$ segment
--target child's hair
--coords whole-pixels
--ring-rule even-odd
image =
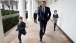
[[[23,19],[23,17],[19,16],[18,19]]]
[[[54,10],[54,12],[57,12],[57,10]]]

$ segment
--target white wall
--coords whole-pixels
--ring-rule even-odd
[[[76,43],[76,0],[61,0],[63,1],[58,1],[54,3],[50,6],[52,13],[52,15],[54,10],[58,10],[59,17],[60,17],[58,21],[58,25],[70,38]]]

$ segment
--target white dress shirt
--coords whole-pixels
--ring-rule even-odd
[[[42,11],[45,12],[45,7],[42,7]]]

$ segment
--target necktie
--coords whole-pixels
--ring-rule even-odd
[[[43,12],[45,12],[45,9],[43,7]]]
[[[45,13],[45,8],[43,8],[43,12]],[[43,19],[44,21],[44,16]],[[44,15],[44,14],[43,13],[43,15]]]

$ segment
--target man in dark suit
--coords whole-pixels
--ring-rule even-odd
[[[18,25],[16,31],[18,31],[18,38],[20,42],[21,43],[22,43],[21,40],[22,42],[21,37],[22,33],[24,36],[26,33],[25,29],[26,25],[22,20],[24,18],[20,17],[19,16],[19,20]]]
[[[37,23],[37,11],[36,10],[33,16],[34,18],[34,22]]]
[[[43,35],[45,34],[46,28],[47,23],[50,18],[51,14],[50,8],[48,7],[46,7],[46,2],[44,1],[43,0],[42,5],[38,10],[38,20],[40,23],[40,42],[42,42]]]

